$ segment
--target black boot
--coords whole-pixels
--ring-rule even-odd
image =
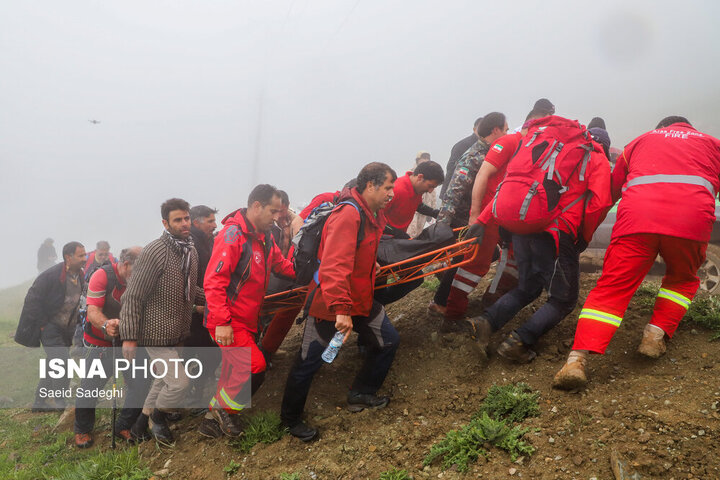
[[[386,396],[377,396],[373,394],[364,394],[351,390],[348,394],[347,398],[348,404],[348,410],[352,412],[360,412],[366,408],[375,409],[383,408],[388,405],[390,398]]]
[[[168,423],[167,414],[158,409],[154,409],[150,416],[152,423],[150,431],[157,442],[162,445],[167,446],[174,446],[174,439]]]
[[[318,433],[317,429],[311,427],[301,421],[299,421],[291,426],[286,425],[290,434],[304,442],[308,442],[316,438]]]
[[[149,426],[149,419],[147,415],[141,413],[138,417],[135,422],[130,429],[130,433],[134,442],[137,443],[141,443],[148,440],[152,438],[148,430]]]

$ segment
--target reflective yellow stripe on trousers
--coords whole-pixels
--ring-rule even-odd
[[[693,300],[677,292],[672,291],[668,289],[661,288],[658,293],[657,298],[664,298],[673,302],[687,309],[688,309],[692,301]]]
[[[580,314],[579,318],[584,318],[601,322],[610,324],[616,327],[619,327],[622,321],[622,317],[617,316],[609,313],[598,310],[586,308],[583,308]]]

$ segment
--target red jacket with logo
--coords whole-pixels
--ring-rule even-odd
[[[406,175],[397,179],[394,185],[393,198],[383,210],[387,223],[393,227],[405,231],[410,224],[418,207],[422,202],[423,194],[416,194],[410,179],[412,172],[408,171]]]
[[[318,253],[320,264],[318,275],[320,282],[318,289],[313,280],[308,291],[314,292],[309,314],[320,319],[334,321],[337,314],[365,316],[369,315],[373,302],[376,257],[380,238],[386,222],[382,210],[375,216],[355,188],[343,191],[340,202],[350,195],[360,207],[364,216],[364,238],[357,244],[358,230],[361,224],[360,214],[353,206],[348,204],[338,205],[328,218],[324,227]]]
[[[271,270],[278,275],[294,279],[294,269],[291,261],[284,257],[269,233],[258,233],[245,215],[246,209],[242,209],[228,215],[222,222],[225,226],[216,236],[212,253],[205,275],[204,282],[206,301],[205,326],[213,332],[216,326],[232,325],[233,329],[242,329],[253,333],[257,332],[258,315],[262,305]]]
[[[715,198],[720,188],[720,140],[702,133],[685,123],[676,123],[665,128],[653,130],[642,135],[627,145],[617,160],[612,176],[612,191],[614,201],[622,195],[612,236],[616,237],[636,233],[655,233],[705,242],[709,241],[713,223],[715,219]]]

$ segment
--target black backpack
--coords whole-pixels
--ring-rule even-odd
[[[361,208],[354,199],[347,199],[336,204],[329,202],[323,203],[313,209],[292,241],[294,247],[293,260],[297,285],[308,285],[313,278],[318,283],[317,273],[320,263],[317,256],[324,226],[328,218],[337,206],[345,204],[352,205],[360,215],[360,226],[357,237],[357,245],[363,240],[365,217]]]

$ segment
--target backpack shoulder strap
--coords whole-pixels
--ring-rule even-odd
[[[101,267],[105,272],[107,277],[106,294],[109,292],[112,295],[113,290],[117,287],[118,280],[113,267],[112,264],[105,265]]]
[[[338,203],[337,205],[348,204],[352,205],[358,212],[360,217],[360,226],[358,232],[356,243],[359,244],[364,240],[365,231],[364,233],[365,219],[365,215],[360,207],[354,199],[348,199]]]

